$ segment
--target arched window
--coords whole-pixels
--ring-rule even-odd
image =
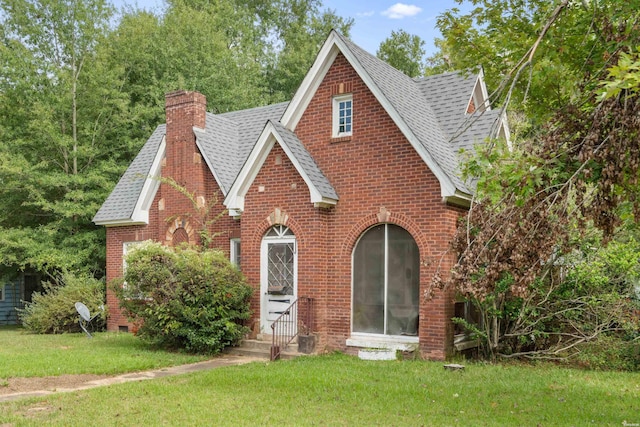
[[[401,227],[391,224],[383,224],[372,227],[362,235],[353,252],[352,329],[354,333],[368,333],[373,334],[418,336],[419,291],[419,252],[417,244],[411,235]]]

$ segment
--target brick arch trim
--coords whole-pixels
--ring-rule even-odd
[[[183,229],[186,234],[188,243],[192,243],[195,242],[195,231],[187,219],[180,216],[173,219],[173,221],[169,222],[165,235],[165,245],[171,246],[173,242],[174,233],[179,229]]]
[[[295,236],[298,244],[304,244],[304,237],[302,232],[302,228],[298,222],[280,209],[276,208],[272,213],[259,224],[254,231],[251,238],[251,243],[255,245],[261,243],[263,237],[270,228],[276,225],[284,225],[290,228]]]
[[[413,238],[418,246],[420,255],[420,259],[423,259],[430,253],[426,238],[417,223],[407,216],[400,213],[391,212],[385,208],[380,208],[380,212],[367,215],[363,217],[352,227],[343,240],[341,248],[341,256],[345,259],[350,259],[356,243],[362,234],[368,229],[376,225],[387,223],[397,225],[406,230]]]

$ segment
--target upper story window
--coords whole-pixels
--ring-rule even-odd
[[[353,115],[352,104],[352,94],[333,97],[333,137],[337,137],[350,136],[352,133],[352,119]]]

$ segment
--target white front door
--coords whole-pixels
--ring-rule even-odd
[[[263,334],[272,334],[271,324],[295,301],[297,293],[297,256],[296,239],[290,229],[282,225],[276,225],[267,232],[262,240],[261,249],[261,328]]]

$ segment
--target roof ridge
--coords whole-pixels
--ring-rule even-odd
[[[252,107],[244,109],[229,111],[222,113],[214,114],[216,113],[208,113],[214,115],[218,117],[223,116],[241,113],[245,113],[258,110],[265,109],[273,108],[290,103],[290,99],[289,101],[284,101],[276,103],[264,105],[262,106]]]
[[[419,77],[412,79],[417,82],[423,82],[423,81],[435,79],[447,77],[454,75],[460,75],[466,78],[473,78],[477,77],[480,72],[481,67],[479,66],[475,68],[452,70],[450,71],[446,71],[442,73],[430,75]]]
[[[382,66],[386,67],[390,71],[397,75],[397,78],[404,79],[408,80],[413,81],[413,79],[401,71],[372,54],[359,46],[349,39],[344,36],[340,33],[336,31],[336,33],[340,39],[347,45],[349,49],[353,51],[356,50],[361,54],[368,56],[378,62]],[[359,62],[362,67],[363,65],[359,58],[355,55],[354,59]],[[396,78],[394,75],[393,78]]]

